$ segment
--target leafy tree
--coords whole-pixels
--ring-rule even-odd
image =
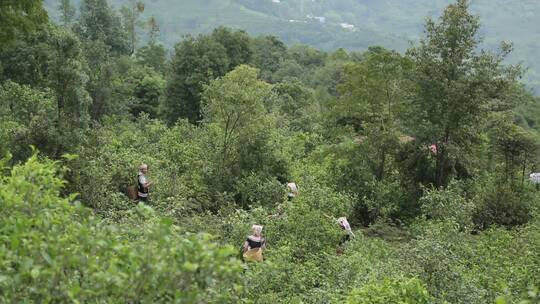
[[[155,71],[161,73],[159,74],[165,75],[166,71],[167,56],[167,52],[165,48],[162,44],[154,43],[150,42],[150,43],[138,49],[137,49],[135,57],[140,64],[152,67]]]
[[[153,16],[148,19],[148,21],[146,25],[148,28],[148,34],[149,44],[153,44],[156,43],[160,32],[160,28],[157,19]]]
[[[275,94],[275,98],[269,98],[269,100],[273,100],[274,105],[281,114],[285,115],[286,119],[290,121],[290,129],[295,131],[306,130],[311,130],[313,122],[310,118],[319,114],[313,95],[313,91],[311,90],[296,79],[275,84],[271,91]]]
[[[5,0],[0,3],[0,45],[4,45],[13,41],[16,37],[18,33],[26,34],[34,30],[48,21],[48,16],[46,11],[43,7],[42,0]]]
[[[116,72],[115,60],[120,56],[130,54],[130,46],[126,31],[122,25],[121,19],[114,8],[109,5],[106,0],[83,0],[81,3],[79,19],[74,26],[74,30],[81,38],[85,54],[90,68],[89,73],[89,80],[87,84],[87,89],[92,99],[92,104],[90,110],[91,117],[95,120],[100,120],[105,115],[127,111],[122,105],[116,105],[111,98],[112,90],[111,84]]]
[[[262,81],[258,80],[258,72],[256,69],[243,65],[234,70],[221,79],[213,81],[204,92],[204,112],[205,122],[219,126],[223,133],[223,139],[221,145],[221,154],[224,160],[229,159],[233,144],[240,138],[242,133],[248,130],[248,127],[259,120],[264,115],[265,111],[263,101],[264,97],[270,92],[270,86]]]
[[[211,37],[224,46],[226,50],[226,53],[229,59],[229,65],[228,70],[232,70],[239,65],[246,64],[250,62],[252,58],[252,51],[250,43],[250,38],[245,31],[234,31],[228,28],[224,27],[218,27],[212,32]]]
[[[62,139],[57,148],[57,157],[76,144],[80,134],[75,130],[83,129],[88,125],[90,100],[89,95],[85,88],[88,79],[86,65],[79,40],[70,30],[53,26],[43,28],[31,35],[18,41],[10,48],[0,52],[0,56],[4,63],[4,77],[15,81],[21,84],[26,84],[38,88],[49,88],[54,95],[56,112],[50,119],[55,122],[57,129],[62,135]]]
[[[50,67],[49,75],[47,77],[50,82],[49,86],[53,89],[57,96],[58,108],[65,116],[59,119],[68,119],[74,126],[83,127],[87,126],[88,120],[88,109],[90,102],[88,94],[85,89],[85,85],[88,79],[86,73],[87,69],[85,60],[83,56],[81,46],[75,35],[69,31],[65,30],[60,30],[51,36],[51,45],[56,46]]]
[[[60,20],[63,25],[67,27],[72,25],[71,24],[73,23],[76,12],[76,11],[75,7],[71,4],[71,0],[59,0],[58,9],[60,13]]]
[[[137,28],[141,27],[145,24],[140,20],[140,15],[144,12],[145,6],[143,2],[134,0],[130,0],[128,5],[122,6],[121,10],[121,14],[123,18],[124,28],[126,30],[129,44],[129,48],[128,55],[134,54],[139,38],[138,39]]]
[[[258,136],[263,134],[265,109],[263,100],[270,92],[270,85],[257,79],[259,71],[243,64],[220,79],[213,81],[204,92],[203,96],[204,106],[203,110],[205,123],[211,128],[216,128],[218,138],[215,147],[217,167],[216,179],[225,181],[240,173],[242,169],[249,171],[250,167],[253,171],[262,164],[262,159],[257,160],[253,157],[265,151],[258,150],[264,145]],[[248,159],[254,160],[249,163]]]
[[[325,64],[326,53],[311,47],[303,45],[297,45],[292,47],[287,50],[287,57],[289,57],[297,62],[301,65],[306,67],[321,66]]]
[[[200,96],[204,85],[228,72],[240,64],[249,62],[252,55],[249,38],[245,32],[223,28],[218,28],[210,35],[202,35],[196,38],[189,37],[177,45],[175,54],[171,64],[172,71],[168,84],[165,102],[163,108],[163,115],[166,121],[172,124],[179,118],[186,118],[192,123],[198,122],[201,118],[200,107]]]
[[[364,54],[364,59],[360,63],[348,66],[345,70],[345,81],[339,88],[342,98],[337,101],[338,115],[344,114],[350,117],[354,115],[361,121],[363,141],[374,151],[372,155],[373,173],[379,181],[385,177],[387,159],[395,154],[399,141],[400,132],[402,128],[404,105],[408,94],[407,89],[410,85],[406,81],[405,76],[411,67],[410,63],[395,52],[373,47]]]
[[[102,39],[95,41],[87,41],[83,43],[85,55],[89,66],[87,88],[92,100],[90,111],[91,118],[95,120],[99,120],[107,114],[118,113],[125,111],[122,105],[114,104],[111,96],[112,92],[112,81],[116,74],[115,59],[110,52],[110,47],[106,45]]]
[[[136,50],[136,55],[137,61],[143,64],[154,68],[154,70],[164,75],[166,71],[167,51],[162,44],[158,43],[158,38],[160,30],[158,22],[154,16],[150,17],[145,25],[148,29],[148,44]]]
[[[9,81],[0,85],[0,119],[1,123],[0,130],[0,139],[3,143],[0,151],[0,155],[5,155],[10,152],[14,155],[13,161],[16,162],[22,161],[31,155],[31,151],[30,144],[50,155],[54,156],[58,142],[58,129],[56,123],[58,112],[57,104],[51,91],[41,91],[33,89],[26,85],[22,85]]]
[[[165,85],[165,81],[162,76],[155,71],[151,67],[145,66],[133,65],[126,71],[116,78],[114,82],[114,90],[113,95],[114,99],[127,105],[131,114],[137,117],[143,112],[148,114],[152,118],[157,118],[159,104]]]
[[[115,55],[129,54],[130,50],[127,34],[122,26],[120,17],[117,15],[116,10],[107,3],[107,0],[83,0],[81,3],[79,21],[74,25],[74,30],[83,40],[91,43],[95,43],[101,41],[108,47],[108,51]]]
[[[421,143],[427,145],[435,144],[437,151],[436,155],[435,186],[446,187],[453,166],[452,161],[458,158],[475,144],[479,129],[488,112],[488,104],[500,98],[513,79],[502,64],[503,60],[510,51],[509,46],[503,46],[502,52],[496,56],[483,52],[477,53],[479,24],[478,17],[469,14],[467,0],[459,0],[446,8],[438,23],[429,19],[426,25],[426,38],[420,41],[420,46],[409,50],[408,54],[415,62],[416,66],[413,78],[418,87],[413,103],[414,113],[411,121],[416,129]]]
[[[253,65],[261,70],[261,79],[268,81],[272,79],[272,75],[279,67],[281,62],[285,57],[287,48],[283,42],[274,36],[266,36],[253,39]]]
[[[175,49],[175,54],[171,63],[171,73],[166,90],[166,96],[163,107],[163,116],[166,121],[171,124],[175,122],[180,118],[186,118],[192,123],[196,123],[201,119],[200,106],[201,94],[203,90],[203,85],[218,77],[222,76],[227,72],[230,62],[225,47],[214,39],[208,36],[200,36],[197,38],[189,37],[177,45]]]
[[[538,138],[531,132],[521,127],[514,124],[511,120],[511,113],[507,113],[500,115],[493,115],[489,125],[490,147],[490,155],[493,163],[500,164],[502,168],[496,168],[499,166],[489,166],[500,174],[502,184],[510,184],[514,190],[521,190],[528,175],[529,170],[534,168],[538,161],[538,155],[536,152],[539,147]]]
[[[274,83],[289,81],[296,79],[304,79],[306,76],[308,70],[293,59],[285,59],[279,63],[279,67],[272,75],[270,80]]]

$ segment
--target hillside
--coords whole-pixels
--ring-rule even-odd
[[[145,16],[156,16],[161,28],[161,39],[168,46],[172,46],[186,34],[206,33],[220,25],[224,25],[245,30],[252,35],[276,35],[289,44],[306,44],[325,50],[341,48],[352,50],[362,50],[371,45],[380,45],[402,51],[408,47],[410,41],[415,41],[421,36],[423,23],[427,16],[435,16],[451,1],[447,0],[340,0],[334,1],[314,0],[169,0],[148,0],[146,4]],[[471,2],[471,8],[474,13],[480,15],[483,26],[481,31],[484,39],[484,46],[492,50],[496,49],[501,41],[512,41],[516,49],[509,59],[510,63],[520,63],[529,68],[527,82],[535,86],[537,91],[540,83],[540,61],[535,52],[540,46],[540,23],[535,17],[540,15],[540,2],[533,0],[476,0]],[[45,0],[46,5],[51,13],[55,14],[56,0]],[[117,7],[123,5],[128,0],[112,0]],[[79,1],[72,1],[77,7]]]
[[[159,13],[168,48],[158,41],[155,21],[147,39],[141,24],[142,5],[121,8],[122,16],[104,0],[84,0],[78,17],[64,0],[62,18],[48,18],[42,0],[17,0],[0,4],[0,242],[0,303],[284,303],[413,304],[452,303],[540,304],[540,97],[533,96],[499,56],[476,49],[485,35],[484,47],[504,36],[493,27],[481,26],[466,0],[458,0],[440,11],[424,13],[443,16],[427,24],[423,36],[414,36],[416,24],[408,19],[423,17],[418,6],[407,7],[390,2],[347,1],[199,1],[176,0],[184,10],[175,15],[173,1],[151,1],[145,14]],[[306,45],[287,45],[275,36],[257,36],[221,25],[209,33],[186,37],[181,34],[208,31],[221,22],[263,33],[279,33],[290,43],[301,41],[327,48],[348,45],[350,49],[381,43],[404,51],[407,38],[427,37],[404,53],[373,45],[363,52],[322,51]],[[393,16],[386,21],[372,11],[383,11]],[[517,18],[508,11],[505,21]]]

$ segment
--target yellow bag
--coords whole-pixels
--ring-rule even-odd
[[[263,261],[262,248],[258,247],[260,248],[254,248],[247,251],[243,253],[243,255],[244,261],[249,262],[259,262]]]

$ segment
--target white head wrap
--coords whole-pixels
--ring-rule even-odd
[[[257,225],[255,224],[251,226],[253,233],[259,235],[262,233],[263,227],[262,225]]]
[[[540,173],[538,172],[534,172],[536,173],[531,173],[529,177],[530,181],[537,184],[540,183]]]
[[[347,231],[348,234],[352,236],[354,236],[354,234],[351,228],[349,223],[346,218],[347,217],[341,217],[337,219],[337,223],[341,226],[340,227]]]

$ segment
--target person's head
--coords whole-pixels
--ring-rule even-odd
[[[141,164],[139,168],[139,171],[144,174],[146,174],[148,171],[148,165],[146,164]]]
[[[262,225],[252,225],[252,234],[255,236],[260,237],[262,233],[263,227]]]
[[[346,230],[350,230],[350,226],[346,218],[347,217],[339,217],[337,221],[339,226],[343,229]]]

